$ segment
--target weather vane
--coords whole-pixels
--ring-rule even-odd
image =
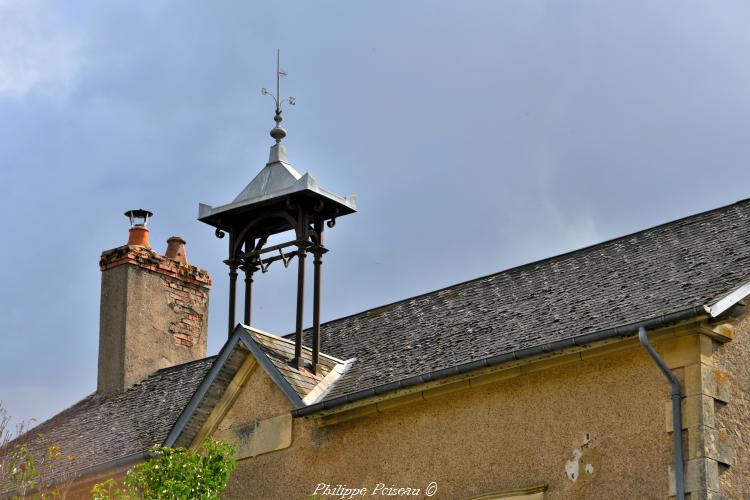
[[[265,88],[261,88],[261,95],[270,95],[274,100],[276,106],[274,120],[276,122],[276,126],[271,130],[270,134],[276,141],[278,143],[286,136],[286,132],[280,125],[282,119],[282,103],[287,102],[291,105],[295,105],[295,97],[290,96],[281,100],[280,87],[280,80],[282,76],[288,76],[280,66],[280,49],[277,49],[276,89],[276,94],[271,93]]]

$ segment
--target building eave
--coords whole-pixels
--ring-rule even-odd
[[[638,322],[540,345],[529,348],[517,350],[468,362],[365,389],[328,400],[321,401],[292,411],[293,417],[303,417],[316,416],[323,412],[381,396],[385,394],[460,375],[529,358],[543,354],[555,353],[569,348],[580,347],[605,340],[634,337],[641,326],[650,329],[657,329],[672,325],[682,321],[705,319],[707,314],[703,306],[695,306]]]
[[[733,306],[750,295],[750,281],[747,281],[715,301],[704,306],[705,310],[712,318],[716,318],[728,310]]]
[[[357,211],[357,199],[355,195],[341,196],[319,186],[316,181],[306,174],[295,185],[269,193],[263,194],[250,199],[244,199],[215,207],[203,203],[199,203],[198,220],[214,227],[221,227],[219,221],[223,218],[230,217],[237,213],[255,209],[276,200],[282,199],[286,196],[305,195],[328,200],[337,209],[337,216],[343,216]]]

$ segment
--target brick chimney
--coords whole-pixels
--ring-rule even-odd
[[[106,395],[117,394],[140,382],[159,369],[205,357],[207,349],[208,300],[211,280],[206,271],[186,263],[185,240],[178,237],[170,238],[165,257],[151,250],[147,222],[152,213],[143,210],[133,210],[125,214],[132,221],[127,245],[103,252],[99,263],[102,273],[98,375],[97,392]]]

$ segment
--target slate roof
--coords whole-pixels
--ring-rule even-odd
[[[62,454],[74,454],[73,460],[63,460],[44,478],[46,482],[61,479],[69,480],[74,475],[91,468],[131,455],[143,452],[155,444],[161,444],[207,372],[216,356],[159,370],[141,383],[114,397],[108,398],[94,393],[34,428],[14,443],[26,442],[36,458],[44,457],[50,444],[60,445]]]
[[[326,401],[407,378],[485,358],[639,322],[694,307],[699,308],[750,279],[750,199],[709,211],[565,254],[524,265],[326,323],[321,327],[321,350],[343,359],[357,357],[356,362],[325,397]]]

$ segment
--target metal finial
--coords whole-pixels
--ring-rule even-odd
[[[296,105],[295,98],[291,96],[283,99],[280,98],[280,78],[287,75],[285,71],[280,66],[280,50],[277,49],[276,89],[276,95],[270,92],[265,88],[261,88],[261,95],[269,95],[275,100],[275,113],[274,120],[276,123],[275,127],[271,130],[270,135],[275,139],[277,144],[286,136],[286,130],[279,125],[283,121],[282,114],[282,103],[287,102],[291,105]]]

